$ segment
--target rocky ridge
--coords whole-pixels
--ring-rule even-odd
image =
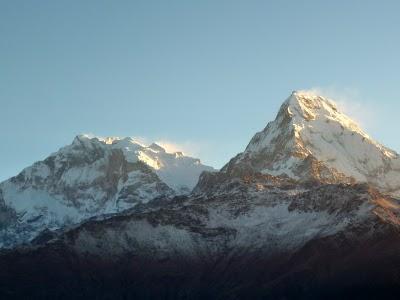
[[[245,151],[234,158],[219,172],[203,172],[191,194],[172,197],[162,196],[106,218],[99,217],[88,220],[68,230],[42,234],[30,246],[4,251],[0,257],[0,296],[7,297],[87,298],[193,299],[341,299],[352,298],[373,299],[378,297],[390,299],[400,291],[400,204],[396,186],[398,155],[370,138],[328,99],[304,92],[295,92],[283,104],[276,119],[252,139]]]

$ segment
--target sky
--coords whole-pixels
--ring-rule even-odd
[[[201,1],[152,0],[138,1],[45,1],[0,1],[0,181],[13,176],[26,167],[71,143],[76,134],[87,133],[102,136],[133,136],[149,142],[156,141],[201,158],[203,162],[218,168],[222,166],[233,156],[244,149],[252,136],[274,118],[280,106],[293,90],[312,89],[336,98],[345,111],[356,119],[372,137],[396,151],[400,151],[399,127],[400,99],[399,93],[400,47],[400,1],[234,1],[205,0]]]

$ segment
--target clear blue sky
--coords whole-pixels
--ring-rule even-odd
[[[318,87],[344,97],[353,111],[363,119],[363,125],[374,138],[399,152],[400,73],[400,1],[163,1],[13,1],[0,1],[0,180],[16,174],[24,167],[45,157],[71,141],[77,133],[91,133],[99,135],[135,136],[178,143],[201,157],[206,163],[219,167],[244,148],[253,134],[263,128],[275,115],[282,101],[294,90]]]

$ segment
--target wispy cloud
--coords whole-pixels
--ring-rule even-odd
[[[165,139],[158,139],[160,140],[156,140],[156,143],[163,147],[166,151],[171,153],[178,152],[183,152],[185,155],[194,156],[198,157],[201,151],[201,144],[190,141],[180,142],[175,142]]]
[[[184,153],[186,156],[190,156],[195,158],[199,158],[203,164],[217,168],[221,167],[229,160],[232,155],[227,155],[228,152],[226,150],[222,151],[219,142],[205,141],[206,140],[199,141],[189,140],[176,142],[169,139],[156,139],[156,143],[163,147],[166,151],[171,153],[180,151]]]
[[[167,138],[148,138],[143,136],[133,135],[108,135],[108,136],[93,134],[95,133],[84,133],[87,137],[93,138],[95,137],[105,139],[110,137],[113,138],[118,138],[122,139],[128,136],[133,139],[137,142],[145,146],[149,146],[150,144],[155,143],[159,145],[165,149],[168,153],[183,152],[186,156],[191,156],[197,158],[204,159],[204,153],[208,153],[210,149],[209,143],[205,142],[191,141],[193,140],[179,141],[177,142]]]
[[[363,100],[361,94],[359,90],[352,88],[340,88],[332,86],[330,87],[315,87],[309,90],[320,95],[328,98],[334,101],[338,105],[339,110],[343,112],[358,123],[361,127],[366,129],[371,128],[374,126],[375,119],[373,111],[374,111],[373,107],[367,101]]]

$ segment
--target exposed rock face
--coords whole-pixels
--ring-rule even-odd
[[[376,142],[360,129],[358,125],[348,117],[339,111],[334,103],[330,100],[312,93],[299,91],[294,93],[283,103],[275,120],[267,125],[265,129],[254,136],[243,153],[236,156],[222,170],[229,173],[247,169],[273,175],[286,176],[300,181],[314,179],[328,183],[337,183],[366,182],[376,187],[382,191],[396,196],[400,196],[400,159],[398,154]]]
[[[190,192],[202,171],[212,171],[212,168],[202,165],[198,159],[187,157],[180,153],[168,153],[159,145],[153,144],[148,147],[142,145],[130,138],[123,139],[111,138],[102,139],[85,136],[77,136],[72,144],[61,149],[44,160],[25,169],[17,176],[0,184],[0,246],[9,247],[19,243],[28,241],[46,228],[54,229],[78,223],[90,217],[119,212],[132,207],[139,203],[145,203],[152,199],[162,196],[168,198],[178,194]]]
[[[2,190],[0,190],[0,230],[2,230],[5,228],[6,228],[16,220],[16,215],[15,211],[10,208],[6,206],[4,200]]]
[[[141,156],[148,166],[129,159],[131,151],[118,147],[109,149],[113,163],[102,164],[106,180],[96,181],[100,189],[105,191],[105,204],[110,194],[124,205],[141,196],[143,186],[129,181],[130,174],[137,173],[149,179],[149,190],[160,196],[148,201],[142,201],[128,209],[107,217],[97,216],[67,230],[46,230],[36,237],[30,245],[1,252],[0,257],[0,297],[6,298],[157,299],[307,299],[383,298],[389,299],[400,292],[400,203],[398,197],[398,155],[370,139],[355,123],[339,112],[334,104],[322,97],[303,92],[295,92],[283,105],[276,119],[252,139],[245,151],[234,158],[219,172],[203,172],[197,185],[189,195],[162,196],[164,186],[160,184],[160,192],[152,184],[163,177],[155,171],[160,165],[147,154]],[[88,159],[99,154],[92,164],[104,158],[95,146]],[[4,212],[4,221],[16,216],[12,212]],[[88,191],[83,188],[70,191],[71,195]],[[46,180],[34,179],[37,185],[46,184]],[[26,182],[25,176],[21,176],[19,183]],[[65,190],[62,184],[58,188]]]

